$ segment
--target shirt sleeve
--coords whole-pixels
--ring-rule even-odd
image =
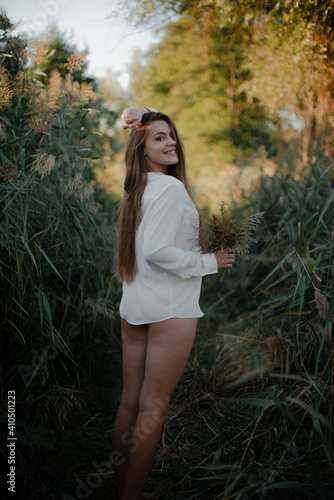
[[[175,236],[182,220],[183,200],[182,186],[171,184],[166,187],[152,206],[149,215],[143,238],[143,255],[146,261],[152,266],[162,271],[166,271],[182,278],[187,278],[195,276],[203,276],[216,273],[218,271],[216,258],[214,254],[204,254],[194,251],[186,251],[180,248],[174,246]]]

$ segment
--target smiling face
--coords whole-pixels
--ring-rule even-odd
[[[163,120],[157,120],[151,122],[147,129],[147,133],[145,141],[144,155],[148,171],[159,172],[166,174],[167,172],[168,166],[175,165],[179,162],[177,151],[177,144],[173,137],[171,129],[168,123]]]

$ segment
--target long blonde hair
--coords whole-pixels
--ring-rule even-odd
[[[118,257],[116,273],[123,280],[130,282],[133,280],[136,270],[135,241],[136,230],[139,224],[141,216],[141,200],[147,181],[147,167],[144,156],[144,149],[148,126],[152,121],[163,120],[170,126],[172,136],[177,143],[178,163],[174,165],[168,166],[167,174],[175,177],[183,183],[190,197],[194,201],[190,188],[187,173],[187,167],[184,146],[174,123],[167,115],[157,112],[151,112],[143,114],[141,124],[132,130],[128,139],[125,157],[126,169],[126,175],[124,181],[124,195],[120,210],[119,223]]]

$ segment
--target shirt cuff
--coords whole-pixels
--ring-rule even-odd
[[[213,253],[205,253],[207,254],[202,254],[203,262],[203,271],[202,275],[205,276],[205,275],[217,273],[218,271],[217,259]]]

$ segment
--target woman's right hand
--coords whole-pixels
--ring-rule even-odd
[[[235,261],[235,250],[232,248],[228,248],[224,250],[219,250],[215,252],[214,253],[215,256],[217,261],[217,265],[218,269],[229,268],[231,268]]]
[[[128,128],[130,129],[136,127],[141,121],[142,117],[145,112],[146,114],[148,110],[144,107],[129,107],[131,108],[127,108],[122,112],[121,119],[123,129],[127,129]]]

